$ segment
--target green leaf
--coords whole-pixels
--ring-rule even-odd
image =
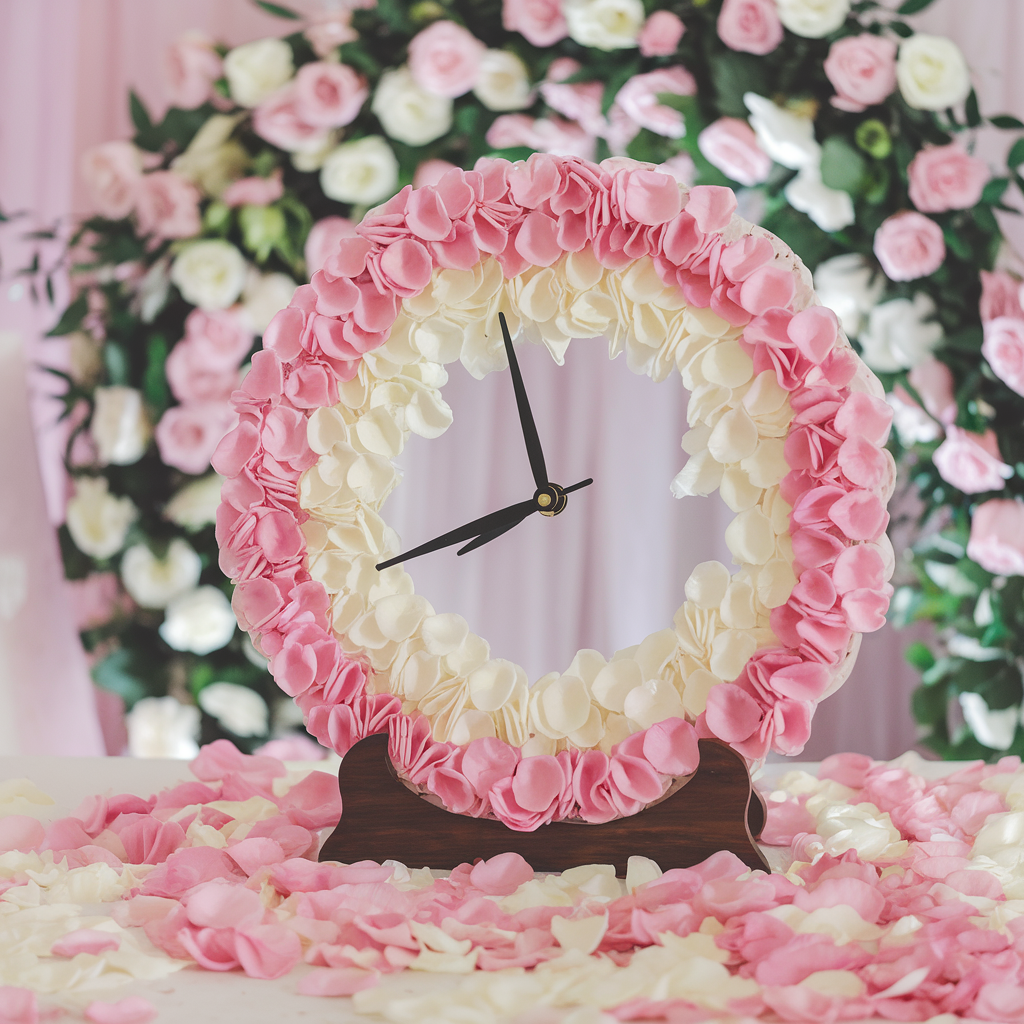
[[[88,310],[88,296],[83,292],[65,309],[58,322],[45,336],[50,337],[62,337],[78,329]]]
[[[822,147],[821,174],[823,184],[831,188],[844,191],[852,195],[858,192],[864,176],[866,164],[864,158],[841,136],[836,135],[826,139]]]
[[[989,122],[994,126],[1001,129],[1024,129],[1024,122],[1014,116],[1008,115],[997,115],[989,118]]]
[[[896,12],[900,15],[911,15],[920,12],[929,6],[934,0],[904,0]]]
[[[152,122],[149,114],[140,97],[131,89],[129,97],[130,116],[134,126],[139,133],[144,133],[149,132],[152,128]]]
[[[726,51],[711,64],[711,76],[720,114],[747,119],[748,112],[742,98],[746,92],[752,92],[762,95],[771,95],[772,91],[767,76],[767,69],[763,59],[752,55]]]
[[[988,204],[995,204],[1001,201],[1010,181],[1008,177],[992,178],[984,187],[981,198],[982,202]]]
[[[903,38],[908,38],[914,34],[912,28],[904,22],[892,21],[889,26],[895,33]]]
[[[355,68],[371,78],[376,78],[382,73],[382,66],[365,48],[364,44],[354,42],[341,45],[340,53],[342,62]]]
[[[911,665],[921,671],[926,671],[935,664],[935,658],[931,650],[924,643],[919,641],[910,645],[905,652],[905,660]]]
[[[162,334],[156,334],[150,337],[147,346],[147,364],[143,375],[142,388],[145,398],[157,413],[161,414],[170,405],[170,396],[165,371],[165,364],[168,353],[167,341]]]
[[[110,384],[124,386],[129,385],[129,363],[127,353],[122,345],[108,340],[103,349],[103,358]]]
[[[264,0],[253,0],[256,6],[270,14],[277,17],[290,20],[300,20],[300,14],[284,6]]]
[[[92,668],[92,676],[97,686],[120,695],[129,709],[139,700],[148,695],[147,688],[135,672],[134,657],[130,650],[119,649]]]
[[[492,158],[503,159],[514,162],[527,160],[535,151],[531,148],[526,146],[519,146],[517,147],[510,147],[489,151],[487,155]]]
[[[914,717],[917,722],[923,725],[930,725],[945,718],[948,699],[944,687],[919,687],[913,692],[911,704]]]
[[[1021,164],[1024,164],[1024,138],[1019,138],[1013,145],[1010,150],[1007,159],[1007,164],[1009,168],[1014,169],[1018,168]]]
[[[990,234],[999,234],[1000,229],[997,221],[992,211],[991,207],[981,204],[973,208],[972,215],[979,228]]]
[[[965,115],[967,123],[969,127],[978,127],[982,122],[982,118],[980,114],[978,99],[976,92],[972,87],[965,103]]]

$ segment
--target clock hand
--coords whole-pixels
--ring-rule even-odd
[[[522,377],[504,314],[499,312],[498,316],[507,355],[528,456],[536,485],[538,489],[546,488],[549,482],[544,458]]]

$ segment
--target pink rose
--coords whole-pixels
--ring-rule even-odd
[[[826,74],[836,91],[830,103],[839,109],[851,112],[859,112],[882,101],[896,89],[896,62],[897,44],[892,40],[868,33],[857,36],[845,37],[833,43],[823,66]]]
[[[186,337],[173,348],[165,362],[165,373],[172,393],[179,402],[187,403],[217,401],[226,402],[239,383],[238,366],[210,366],[205,359],[203,347]]]
[[[994,499],[981,504],[974,512],[967,549],[967,555],[986,570],[997,575],[1024,575],[1024,502],[1008,499]]]
[[[670,138],[682,138],[686,130],[684,118],[680,112],[660,103],[658,98],[660,94],[668,93],[683,96],[696,95],[697,85],[691,73],[682,66],[673,66],[632,77],[617,93],[615,102],[634,123],[655,133]]]
[[[303,32],[304,37],[310,44],[315,54],[320,58],[324,58],[339,46],[358,39],[358,34],[351,26],[352,10],[342,10],[325,13],[311,23]],[[360,3],[349,3],[347,7],[354,8],[372,6],[372,4]]]
[[[165,58],[165,72],[171,105],[183,109],[194,109],[210,98],[214,82],[222,77],[222,61],[214,49],[213,41],[202,32],[190,32],[181,36],[168,48]]]
[[[730,49],[764,56],[773,51],[783,39],[783,27],[779,18],[775,0],[724,0],[717,22],[717,30],[720,38]]]
[[[322,146],[327,136],[327,129],[309,124],[302,115],[295,81],[280,89],[257,106],[253,114],[253,129],[261,138],[288,152],[313,151]]]
[[[130,143],[122,141],[112,141],[93,147],[85,152],[81,159],[81,173],[97,213],[113,221],[127,217],[134,207],[142,175],[142,166],[139,151]]]
[[[534,119],[524,114],[502,115],[495,119],[486,135],[486,141],[492,148],[497,149],[525,146],[541,152],[579,156],[584,159],[593,160],[597,141],[579,125],[556,117]]]
[[[909,195],[915,206],[921,211],[933,213],[971,208],[980,200],[983,189],[991,175],[984,161],[969,154],[956,142],[944,146],[928,147],[918,152],[908,167]]]
[[[303,121],[312,126],[328,128],[346,126],[355,119],[370,93],[365,79],[348,65],[322,62],[313,62],[305,65],[299,69],[294,82],[298,112]]]
[[[160,239],[189,238],[199,233],[201,226],[199,208],[200,194],[196,186],[173,171],[157,171],[143,176],[139,186],[136,204],[136,212],[140,231],[145,235],[152,235]]]
[[[984,323],[984,341],[982,347],[982,353],[997,377],[1018,394],[1024,395],[1024,319],[1019,317],[1001,316]]]
[[[945,424],[955,421],[957,410],[953,374],[948,366],[932,356],[928,356],[912,368],[907,379],[920,396],[928,413],[937,420]]]
[[[742,185],[749,187],[764,182],[771,172],[773,161],[758,145],[756,135],[745,120],[723,116],[702,131],[698,137],[698,147],[706,159],[728,177]]]
[[[1021,281],[1009,272],[1000,270],[991,272],[983,270],[980,273],[982,288],[982,293],[979,305],[980,318],[984,322],[1003,316],[1024,318],[1024,309],[1021,304],[1020,297]]]
[[[568,36],[567,25],[561,11],[561,0],[503,0],[502,9],[502,17],[503,27],[508,31],[517,31],[533,45],[539,47],[548,47]]]
[[[231,183],[221,196],[222,201],[231,208],[246,205],[259,206],[266,206],[281,198],[284,192],[281,171],[277,170],[270,178],[251,176]]]
[[[592,82],[568,84],[555,81],[546,81],[540,87],[540,91],[545,101],[550,108],[565,117],[578,122],[583,129],[593,135],[602,135],[607,131],[608,123],[602,112],[603,83],[596,81]]]
[[[678,16],[668,10],[659,10],[652,13],[647,19],[637,39],[641,54],[646,57],[667,56],[674,54],[685,31],[685,25]]]
[[[1004,489],[1006,480],[1013,476],[1013,469],[1002,461],[995,434],[991,429],[981,435],[968,432],[954,425],[948,425],[946,438],[933,455],[933,462],[941,477],[948,483],[966,494],[975,494]]]
[[[906,211],[889,216],[876,231],[873,245],[875,254],[883,270],[891,281],[910,281],[933,274],[942,265],[946,251],[942,230],[936,222],[920,213],[912,211]]]
[[[254,335],[246,326],[236,309],[205,311],[196,308],[185,318],[185,338],[201,349],[203,359],[208,366],[236,370],[247,357],[253,344]]]
[[[342,239],[356,236],[355,226],[349,219],[338,216],[330,216],[320,220],[311,228],[305,244],[304,255],[307,267],[307,276],[310,277],[324,266],[327,258],[339,250]]]
[[[155,436],[162,461],[167,465],[192,475],[200,475],[209,468],[212,456],[219,443],[238,420],[229,402],[202,402],[172,407],[164,413],[155,430]]]
[[[414,173],[413,186],[416,189],[426,186],[436,185],[447,171],[454,169],[455,165],[446,160],[435,158],[420,163]]]
[[[465,28],[451,21],[437,21],[416,35],[408,45],[408,66],[413,79],[424,89],[439,96],[454,98],[462,95],[472,89],[477,82],[481,63],[486,47]]]

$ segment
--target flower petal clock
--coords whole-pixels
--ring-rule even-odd
[[[524,833],[556,820],[608,823],[661,801],[698,767],[698,742],[717,737],[752,764],[771,750],[797,754],[806,741],[815,704],[846,680],[862,633],[883,624],[894,557],[884,532],[896,472],[884,445],[891,417],[878,382],[852,351],[831,312],[815,303],[808,273],[783,242],[737,217],[732,191],[713,187],[686,189],[648,165],[536,155],[525,163],[485,160],[473,171],[450,170],[437,186],[405,191],[372,212],[272,324],[235,401],[241,422],[218,450],[215,466],[226,478],[218,523],[222,567],[237,583],[234,606],[282,688],[297,699],[313,735],[342,754],[368,735],[388,732],[390,757],[403,781],[451,812],[493,819]],[[550,483],[511,340],[520,331],[543,343],[560,364],[569,343],[606,344],[634,370],[661,382],[677,371],[689,393],[686,465],[670,484],[677,497],[718,492],[735,515],[724,536],[738,569],[711,561],[694,567],[674,621],[609,659],[591,650],[532,683],[514,662],[495,658],[460,616],[432,608],[400,561],[428,548],[464,543],[461,553],[497,537],[529,514],[560,511],[571,489]],[[510,365],[536,488],[534,497],[404,553],[387,520],[386,498],[400,481],[393,462],[411,433],[436,438],[451,424],[444,364],[457,358],[478,377]]]

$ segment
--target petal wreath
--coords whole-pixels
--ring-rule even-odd
[[[523,163],[484,159],[474,171],[449,170],[435,186],[403,191],[367,216],[269,327],[251,372],[233,398],[240,424],[219,447],[214,465],[227,479],[216,526],[223,570],[238,583],[233,605],[284,690],[296,698],[315,737],[342,754],[366,734],[390,730],[392,758],[408,780],[462,813],[494,816],[522,830],[565,816],[597,821],[634,813],[696,767],[696,736],[718,736],[754,762],[770,750],[798,754],[808,737],[815,704],[846,680],[861,632],[881,626],[894,558],[884,533],[895,468],[883,445],[892,415],[876,379],[854,354],[830,311],[815,304],[807,271],[780,240],[736,217],[732,191],[707,185],[687,190],[651,166],[617,158],[601,164],[538,153]],[[437,437],[452,420],[442,396],[444,363],[459,358],[478,378],[504,365],[497,312],[544,343],[559,364],[571,338],[608,336],[611,358],[624,351],[630,368],[661,381],[677,368],[691,394],[684,448],[692,457],[672,485],[677,496],[720,491],[736,516],[725,535],[739,572],[711,562],[695,568],[673,625],[607,661],[595,652],[581,651],[565,673],[549,673],[530,687],[522,668],[494,658],[459,616],[436,613],[399,565],[378,573],[373,564],[400,550],[378,510],[398,481],[393,464],[410,432]]]

